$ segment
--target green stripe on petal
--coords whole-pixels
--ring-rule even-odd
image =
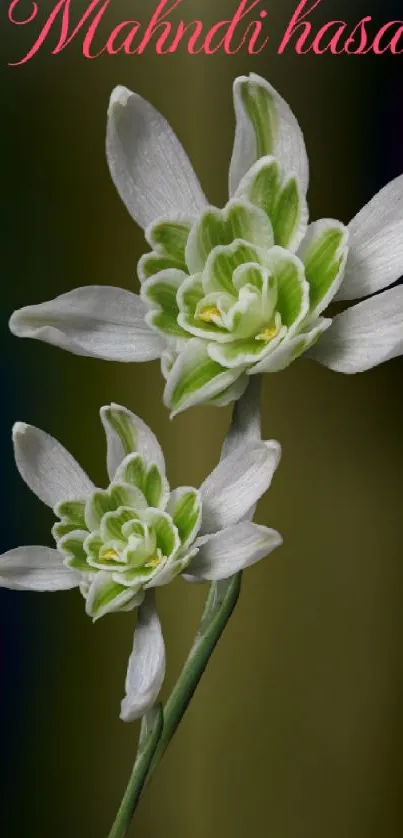
[[[240,197],[246,199],[256,206],[263,210],[271,220],[274,207],[281,189],[282,179],[282,174],[279,162],[273,157],[264,157],[256,162],[243,178],[236,192],[236,197]]]
[[[85,500],[71,500],[62,502],[57,504],[54,509],[55,514],[64,522],[74,524],[76,524],[76,529],[84,528],[85,524],[84,514],[85,512]]]
[[[106,572],[98,572],[92,582],[87,596],[86,611],[95,621],[106,614],[122,610],[128,610],[130,603],[134,609],[139,600],[136,596],[137,592],[127,588],[115,582],[112,578],[111,574]]]
[[[148,242],[154,250],[161,254],[172,258],[179,262],[185,262],[185,250],[191,227],[191,223],[176,221],[157,221],[147,229],[146,236]]]
[[[115,511],[119,507],[129,507],[135,510],[141,510],[147,508],[147,503],[143,494],[138,487],[122,483],[112,483],[108,490],[98,490],[91,495],[87,502],[85,510],[85,519],[88,529],[93,531],[99,529],[103,517],[106,513]]]
[[[172,269],[182,271],[186,271],[186,264],[184,260],[177,260],[165,255],[160,255],[153,252],[143,255],[138,263],[137,270],[140,282],[142,282],[161,272]]]
[[[314,317],[321,313],[331,301],[338,290],[343,279],[348,251],[348,230],[343,224],[335,220],[323,219],[310,225],[308,232],[301,246],[298,254],[304,264],[306,277],[310,287],[310,315]]]
[[[287,181],[279,193],[273,207],[271,218],[276,245],[287,247],[292,250],[299,245],[302,238],[306,231],[308,218],[308,211],[306,201],[302,198],[298,182],[295,177],[291,177]]]
[[[141,295],[144,300],[154,308],[161,309],[172,317],[176,317],[178,312],[177,295],[178,290],[187,276],[184,272],[169,270],[159,274],[143,283],[141,290]]]
[[[127,507],[121,507],[114,512],[109,512],[105,514],[101,522],[101,537],[104,543],[114,539],[120,540],[123,538],[122,531],[122,526],[133,519],[134,515],[133,510]]]
[[[178,357],[169,374],[164,393],[164,403],[172,410],[174,415],[191,406],[208,401],[224,391],[244,372],[242,367],[236,370],[225,370],[208,356],[206,343],[196,339],[190,341]]]
[[[77,523],[68,523],[63,521],[61,522],[56,522],[53,526],[51,531],[52,535],[56,542],[64,536],[72,532],[77,529]]]
[[[240,340],[236,340],[229,344],[219,345],[211,343],[208,347],[209,356],[222,365],[230,369],[237,368],[241,365],[248,366],[255,364],[271,352],[284,339],[287,329],[284,327],[277,332],[273,328],[274,338],[269,342],[256,339]]]
[[[127,507],[139,511],[147,508],[147,502],[142,491],[138,487],[122,483],[113,483],[108,490],[113,506],[113,510],[119,507]]]
[[[235,240],[231,245],[218,247],[212,252],[207,261],[205,269],[202,276],[203,287],[206,294],[218,291],[223,291],[234,294],[234,287],[233,276],[236,270],[241,266],[247,263],[261,264],[264,265],[266,260],[266,252],[262,249],[249,244],[242,240]]]
[[[142,516],[154,532],[156,537],[157,548],[161,551],[162,555],[168,558],[174,554],[180,548],[180,540],[178,531],[170,516],[161,510],[153,509],[148,509]]]
[[[302,262],[295,256],[282,248],[275,246],[268,255],[268,263],[269,269],[276,278],[278,295],[276,309],[280,313],[282,324],[293,331],[306,315],[309,309],[309,286],[306,281]]]
[[[188,338],[187,334],[181,327],[176,317],[163,311],[151,311],[146,316],[146,321],[149,326],[159,332],[166,337],[173,338]]]
[[[222,210],[211,208],[206,211],[190,233],[186,250],[186,259],[189,270],[192,274],[202,271],[209,255],[216,247],[230,244],[238,238],[267,249],[271,247],[274,242],[272,226],[265,213],[257,207],[245,201],[233,200]]]
[[[99,528],[102,518],[107,512],[114,511],[116,508],[111,498],[106,490],[97,490],[91,495],[86,504],[85,513],[85,521],[89,530],[96,530]]]
[[[119,438],[122,444],[125,456],[136,450],[137,436],[136,428],[131,416],[128,411],[117,406],[105,406],[102,410],[102,417]]]
[[[126,457],[118,468],[115,477],[116,481],[135,486],[142,490],[146,470],[143,458],[139,453],[133,453]]]
[[[143,491],[149,506],[156,507],[164,506],[168,495],[168,484],[166,478],[162,476],[156,465],[152,465],[148,471],[144,480]]]
[[[182,549],[186,547],[193,541],[197,534],[200,527],[202,509],[200,495],[198,491],[189,487],[180,487],[171,493],[167,506],[167,511],[171,516],[180,536]]]
[[[90,568],[87,561],[87,555],[84,547],[84,543],[88,535],[88,531],[79,530],[75,530],[61,538],[58,544],[58,549],[63,552],[66,558],[66,565],[82,572],[89,572]]]
[[[248,79],[243,82],[240,86],[240,96],[246,112],[250,120],[254,130],[256,142],[256,151],[257,157],[274,154],[278,132],[278,117],[274,99],[269,90],[258,83]]]
[[[200,274],[196,274],[192,276],[184,279],[177,293],[177,301],[180,311],[185,314],[194,314],[196,307],[205,294],[203,287]]]

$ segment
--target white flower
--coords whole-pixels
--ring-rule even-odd
[[[264,557],[282,543],[278,532],[251,522],[251,510],[270,484],[280,458],[280,445],[274,441],[263,442],[246,413],[242,423],[250,425],[244,430],[236,421],[228,438],[225,456],[199,489],[183,487],[171,491],[165,474],[165,461],[157,439],[145,423],[125,408],[113,404],[101,409],[101,419],[106,432],[109,485],[105,490],[96,488],[71,455],[53,438],[37,428],[21,423],[14,425],[13,434],[16,463],[22,477],[34,493],[53,510],[58,520],[52,531],[57,548],[32,546],[16,548],[0,557],[0,586],[18,590],[51,591],[79,588],[86,602],[86,611],[94,620],[109,613],[139,609],[133,652],[130,658],[121,717],[128,721],[141,716],[155,700],[164,678],[165,664],[164,643],[154,601],[155,589],[165,585],[182,573],[188,581],[218,580],[227,578]]]
[[[364,371],[403,352],[403,286],[385,290],[403,274],[403,175],[388,185],[347,226],[329,218],[308,224],[308,163],[302,132],[287,104],[265,79],[253,75],[236,79],[234,86],[236,132],[229,176],[229,203],[221,210],[209,206],[185,152],[166,120],[145,100],[123,87],[115,88],[110,101],[107,136],[107,156],[114,183],[133,218],[143,227],[151,252],[140,258],[138,273],[142,285],[140,296],[112,287],[80,288],[44,304],[24,308],[11,316],[11,331],[20,336],[39,338],[79,354],[124,361],[141,361],[160,358],[166,382],[164,401],[175,413],[199,403],[226,404],[243,394],[249,375],[282,370],[304,352],[332,369],[348,373]],[[325,311],[331,301],[360,299],[384,291],[332,318]]]

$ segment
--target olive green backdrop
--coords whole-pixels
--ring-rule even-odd
[[[362,376],[340,376],[305,360],[264,380],[264,434],[281,440],[285,455],[272,487],[259,507],[257,519],[282,531],[285,546],[245,574],[242,598],[182,725],[141,804],[131,834],[135,838],[343,838],[397,838],[403,834],[402,773],[403,762],[402,537],[402,361],[396,360]],[[60,439],[99,483],[104,481],[104,441],[98,417],[98,407],[111,400],[127,405],[152,425],[166,452],[171,485],[199,483],[215,465],[230,416],[228,410],[193,409],[171,422],[161,402],[163,381],[157,364],[127,366],[75,357],[40,343],[19,341],[8,334],[6,320],[14,308],[55,296],[81,284],[106,283],[136,289],[135,265],[144,248],[142,235],[115,194],[104,159],[105,114],[111,88],[120,83],[137,90],[164,112],[186,147],[212,203],[224,203],[233,132],[231,82],[236,75],[253,70],[266,75],[290,102],[304,129],[312,165],[311,217],[330,216],[346,221],[390,178],[403,171],[402,59],[276,55],[274,48],[295,6],[295,0],[266,0],[272,48],[254,60],[245,54],[189,57],[183,48],[175,56],[109,57],[86,61],[75,43],[57,57],[50,57],[47,46],[25,67],[6,69],[5,62],[22,56],[35,28],[1,25],[3,158],[6,192],[2,270],[2,421],[4,549],[20,543],[50,543],[51,515],[26,489],[13,468],[9,430],[15,418],[38,424]],[[118,714],[133,629],[133,615],[108,618],[92,627],[79,594],[30,595],[1,591],[0,641],[2,766],[0,832],[8,838],[106,836],[132,765],[138,728],[119,722]],[[207,590],[178,581],[158,595],[169,661],[166,688],[171,685],[189,648]],[[385,20],[398,16],[398,4],[325,0],[322,20],[339,17],[355,21],[365,13]],[[185,0],[183,15],[214,21],[236,8],[234,0]],[[155,1],[115,0],[117,22],[125,17],[146,18]]]

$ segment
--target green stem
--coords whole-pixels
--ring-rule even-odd
[[[138,752],[130,779],[108,838],[124,838],[127,834],[133,815],[146,780],[150,765],[163,730],[163,715],[161,705],[157,705],[143,717],[140,735]]]
[[[213,583],[210,588],[199,630],[197,634],[192,648],[174,688],[164,708],[164,721],[163,730],[152,758],[147,778],[147,782],[151,777],[162,757],[182,719],[217,643],[221,636],[234,609],[240,595],[242,573],[238,573],[228,580]]]
[[[242,573],[239,573],[227,580],[212,583],[209,592],[198,632],[189,655],[162,714],[160,704],[143,718],[138,753],[128,785],[113,826],[108,838],[124,838],[127,834],[131,821],[144,786],[155,770],[181,721],[213,652],[236,605],[240,593]]]

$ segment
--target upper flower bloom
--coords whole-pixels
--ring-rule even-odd
[[[123,87],[115,88],[110,101],[107,136],[107,156],[114,183],[133,218],[143,227],[151,250],[139,260],[140,296],[111,287],[81,288],[43,304],[22,309],[11,317],[11,330],[19,336],[36,337],[78,353],[122,361],[142,361],[161,357],[162,371],[166,379],[164,402],[175,413],[197,403],[226,404],[242,395],[250,375],[281,370],[305,352],[332,369],[348,373],[366,370],[403,352],[403,287],[396,287],[352,307],[332,319],[325,311],[331,301],[364,298],[388,287],[403,274],[403,176],[388,184],[346,228],[340,221],[325,219],[308,224],[308,163],[302,132],[287,104],[267,81],[253,74],[234,81],[236,132],[229,176],[229,202],[222,210],[209,206],[185,152],[165,119],[145,100]]]
[[[101,418],[106,432],[109,484],[106,490],[96,488],[74,459],[56,440],[37,428],[21,423],[14,425],[13,436],[17,467],[26,483],[42,501],[53,509],[57,519],[52,531],[57,547],[23,547],[12,550],[0,557],[0,586],[22,590],[52,591],[79,588],[86,601],[86,611],[94,620],[112,612],[133,610],[139,605],[139,616],[135,636],[135,650],[130,660],[126,686],[127,694],[122,705],[122,719],[129,720],[139,717],[155,699],[164,677],[165,655],[161,629],[154,605],[154,591],[182,573],[188,581],[217,580],[226,578],[267,555],[281,543],[281,537],[273,530],[251,523],[253,506],[269,486],[280,457],[280,446],[275,441],[263,442],[251,431],[252,423],[248,420],[246,430],[239,433],[235,423],[221,462],[198,490],[186,486],[171,491],[166,477],[163,453],[155,436],[141,420],[124,408],[113,404],[101,409]]]

